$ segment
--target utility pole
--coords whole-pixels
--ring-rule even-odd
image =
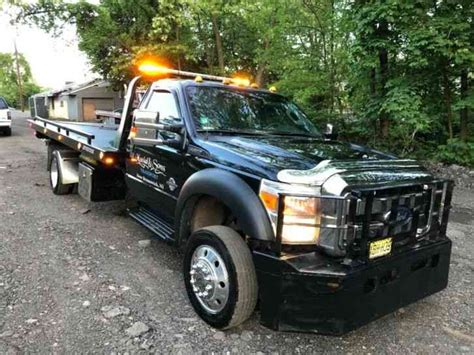
[[[22,112],[24,112],[25,106],[24,108],[23,93],[23,87],[21,74],[20,70],[18,53],[16,44],[16,40],[14,40],[14,50],[16,66],[16,72],[18,88],[19,101],[20,107]]]

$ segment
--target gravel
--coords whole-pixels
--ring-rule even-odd
[[[153,238],[148,231],[123,215],[123,202],[88,203],[76,195],[54,196],[49,187],[44,144],[31,136],[24,120],[16,115],[13,120],[13,136],[0,138],[0,176],[0,353],[116,353],[236,353],[353,353],[422,353],[474,353],[474,240],[474,191],[460,187],[455,189],[453,213],[448,233],[454,242],[449,287],[443,291],[375,321],[342,337],[329,337],[312,334],[274,332],[260,325],[257,311],[247,322],[236,328],[221,332],[211,328],[197,317],[187,299],[181,273],[181,254],[170,245]],[[153,240],[148,247],[142,248],[138,241]]]
[[[147,239],[148,240],[140,240],[138,243],[141,248],[145,248],[150,246],[151,244],[151,240]]]
[[[127,308],[122,306],[115,307],[111,306],[106,306],[101,308],[101,312],[102,311],[105,318],[113,318],[122,315],[129,315],[131,310]]]
[[[138,321],[139,322],[135,322],[130,328],[126,329],[126,333],[130,336],[133,337],[137,337],[149,331],[150,329],[150,327],[142,322]]]
[[[427,163],[427,168],[435,174],[435,175],[453,180],[455,183],[456,187],[461,188],[470,189],[474,189],[474,170],[469,168],[454,164],[450,165],[446,165],[441,163]]]

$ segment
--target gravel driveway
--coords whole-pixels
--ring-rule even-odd
[[[33,137],[22,114],[15,113],[12,137],[0,137],[0,353],[135,353],[139,352],[182,353],[314,353],[474,353],[474,238],[474,190],[456,190],[449,234],[454,242],[449,286],[446,290],[400,310],[342,337],[330,337],[308,334],[275,332],[261,326],[258,321],[258,314],[241,326],[226,332],[214,331],[196,316],[187,300],[182,279],[180,254],[170,246],[156,239],[146,230],[125,216],[123,203],[88,203],[76,195],[55,196],[50,191],[46,169],[46,155],[43,143]]]

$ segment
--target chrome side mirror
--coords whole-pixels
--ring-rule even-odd
[[[157,123],[159,122],[159,112],[149,111],[136,109],[134,113],[134,121],[136,122]]]
[[[159,112],[155,112],[142,110],[136,110],[134,113],[134,117],[132,131],[130,138],[131,143],[135,145],[147,146],[166,145],[179,148],[183,145],[183,141],[182,136],[184,132],[184,125],[180,123],[174,124],[163,124],[159,123]],[[176,133],[178,135],[178,139],[165,139],[159,138],[159,131]]]
[[[159,112],[140,110],[136,109],[134,113],[133,126],[134,126],[133,130],[132,139],[137,144],[152,146],[158,144],[158,127],[156,127],[159,120]]]

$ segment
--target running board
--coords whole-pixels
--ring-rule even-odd
[[[142,207],[140,207],[133,209],[129,209],[129,216],[152,232],[159,237],[165,240],[170,241],[174,241],[174,228],[168,223],[154,214],[154,213],[147,209]]]

